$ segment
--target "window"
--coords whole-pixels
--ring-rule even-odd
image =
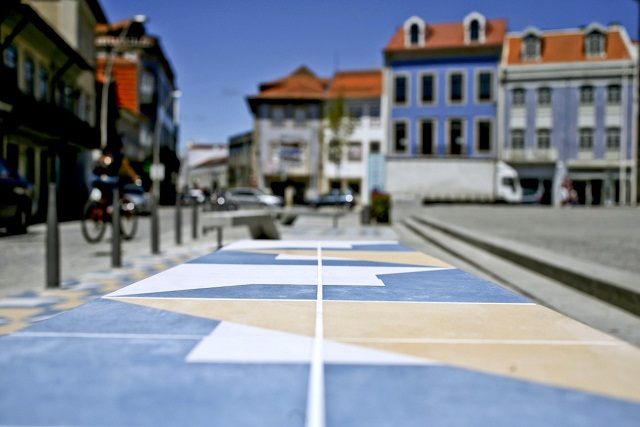
[[[605,48],[605,39],[604,34],[597,30],[594,30],[586,35],[585,45],[586,51],[586,56],[599,56],[604,54]]]
[[[620,128],[616,127],[607,128],[606,133],[606,146],[607,150],[616,151],[620,149],[621,137],[621,133]]]
[[[515,129],[511,131],[511,148],[515,150],[520,150],[524,149],[524,131],[521,129]]]
[[[275,126],[282,126],[284,125],[284,121],[285,115],[284,107],[282,106],[276,105],[278,106],[272,106],[271,111],[271,115],[272,125]]]
[[[464,43],[468,45],[474,43],[485,43],[486,20],[484,16],[477,12],[472,12],[465,17],[463,21],[464,31]]]
[[[449,150],[451,155],[462,155],[464,150],[463,131],[463,125],[462,120],[458,119],[453,119],[449,121]]]
[[[551,105],[551,90],[552,89],[544,87],[546,88],[539,88],[537,94],[538,92],[538,105],[541,106],[547,106]]]
[[[10,83],[17,84],[17,72],[18,56],[17,51],[15,47],[11,45],[7,47],[4,51],[3,62],[6,68],[7,72],[7,79]]]
[[[525,103],[525,94],[524,89],[518,88],[512,90],[512,104],[515,106],[523,106]]]
[[[450,102],[455,103],[460,103],[464,101],[464,79],[462,73],[451,73],[449,79],[449,88],[450,92],[449,97]]]
[[[435,126],[434,125],[434,120],[430,119],[425,119],[420,122],[421,140],[421,154],[426,155],[431,155],[435,154],[434,145],[435,138],[434,137]]]
[[[306,125],[307,117],[307,112],[304,106],[296,106],[294,110],[294,117],[295,125],[299,127],[303,127]]]
[[[354,162],[360,162],[362,159],[362,143],[360,142],[349,142],[348,145],[348,160]]]
[[[618,105],[616,104],[621,104],[621,86],[616,84],[612,85],[607,86],[607,103],[609,104]]]
[[[407,76],[395,76],[394,95],[394,99],[396,104],[407,104]]]
[[[410,30],[410,43],[413,47],[414,46],[419,44],[419,41],[420,29],[418,24],[415,23],[411,25]]]
[[[333,139],[329,141],[328,153],[328,157],[329,161],[338,165],[341,163],[343,155],[343,147],[339,140]]]
[[[550,130],[548,129],[541,129],[537,130],[537,148],[541,150],[546,150],[550,148],[551,146],[551,139]]]
[[[155,77],[152,73],[147,71],[143,71],[140,76],[139,91],[140,104],[149,104],[153,103],[154,99],[155,87]]]
[[[351,117],[357,121],[358,121],[362,118],[363,114],[363,107],[360,105],[352,105],[347,108]]]
[[[396,153],[403,153],[407,151],[407,127],[406,123],[401,121],[397,121],[394,125],[394,145]]]
[[[425,25],[424,21],[416,16],[413,16],[405,22],[403,26],[404,32],[404,44],[406,48],[414,47],[423,46],[425,41],[424,38],[424,29]]]
[[[42,66],[39,71],[38,94],[39,99],[44,101],[48,101],[49,96],[48,83],[48,74],[47,70]]]
[[[522,59],[525,60],[537,60],[540,56],[540,39],[535,35],[529,35],[524,38],[523,42],[523,46]]]
[[[374,126],[378,126],[380,123],[380,106],[376,104],[377,105],[371,105],[370,108],[370,115],[371,125]]]
[[[476,42],[479,40],[480,36],[480,25],[479,21],[474,19],[470,24],[469,28],[470,30],[470,41],[472,42]]]
[[[430,104],[434,103],[435,99],[435,91],[434,80],[435,76],[432,74],[425,74],[421,76],[421,102],[425,104]]]
[[[14,46],[10,46],[5,49],[4,54],[4,65],[8,68],[13,70],[17,69],[17,64],[18,60],[17,55],[17,51],[15,47]]]
[[[481,120],[477,122],[477,148],[479,152],[492,152],[492,122],[489,120]]]
[[[369,152],[372,154],[375,154],[380,153],[381,149],[381,143],[378,141],[371,141],[370,144]]]
[[[493,98],[493,73],[489,72],[482,72],[478,74],[478,101],[491,101]]]
[[[589,105],[593,104],[594,100],[594,95],[593,86],[587,86],[589,85],[585,86],[580,87],[580,103],[583,105]]]
[[[35,66],[33,60],[30,58],[26,58],[24,65],[24,73],[25,89],[25,93],[32,96],[35,92]]]
[[[589,128],[583,128],[579,130],[579,148],[582,150],[591,150],[593,147],[593,129]]]

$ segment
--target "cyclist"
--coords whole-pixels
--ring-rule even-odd
[[[111,207],[114,187],[119,189],[121,199],[124,194],[124,185],[119,177],[121,168],[125,172],[136,185],[141,185],[141,181],[140,177],[131,166],[129,161],[122,151],[122,144],[119,140],[116,142],[110,143],[103,149],[103,153],[94,164],[92,185],[100,190],[106,201],[107,206]]]

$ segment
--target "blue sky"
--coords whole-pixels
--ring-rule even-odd
[[[147,31],[159,37],[177,76],[177,85],[182,92],[180,145],[191,139],[200,143],[225,142],[232,136],[252,129],[252,118],[246,102],[246,96],[257,94],[259,83],[283,78],[304,63],[321,77],[330,77],[335,70],[380,68],[382,64],[382,50],[399,26],[412,15],[417,15],[429,22],[445,22],[460,21],[474,9],[489,18],[507,18],[509,31],[520,31],[532,25],[541,29],[574,28],[596,21],[606,25],[614,21],[624,25],[632,38],[637,39],[638,3],[633,0],[537,0],[533,2],[518,0],[449,0],[443,1],[413,0],[199,0],[100,0],[109,22],[116,22],[140,13],[149,16]]]

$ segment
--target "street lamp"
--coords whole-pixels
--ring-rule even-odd
[[[166,95],[157,114],[153,137],[154,137],[153,144],[152,163],[150,171],[150,176],[152,180],[152,200],[151,237],[151,251],[154,255],[159,253],[159,229],[158,208],[160,193],[160,181],[164,179],[165,172],[164,165],[160,163],[160,141],[162,124],[166,111],[169,107],[170,103],[182,96],[181,90],[173,90]]]
[[[101,117],[100,121],[101,139],[100,141],[102,150],[107,146],[107,134],[108,104],[109,88],[113,64],[118,53],[123,45],[126,38],[133,23],[144,23],[149,19],[144,15],[135,15],[127,24],[127,25],[121,32],[107,59],[104,71],[104,81],[102,91],[100,111]]]

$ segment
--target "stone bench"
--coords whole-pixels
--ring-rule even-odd
[[[298,216],[310,216],[330,218],[332,219],[332,224],[333,228],[338,228],[338,219],[346,215],[347,211],[341,210],[320,211],[315,209],[304,208],[297,208],[286,208],[276,211],[282,224],[287,225],[293,224]]]
[[[248,226],[253,239],[280,239],[280,235],[275,225],[274,215],[269,211],[265,210],[242,210],[238,211],[212,212],[202,212],[201,217],[202,231],[204,236],[211,230],[217,230],[217,237],[218,247],[222,247],[223,228],[227,227],[244,226]]]

